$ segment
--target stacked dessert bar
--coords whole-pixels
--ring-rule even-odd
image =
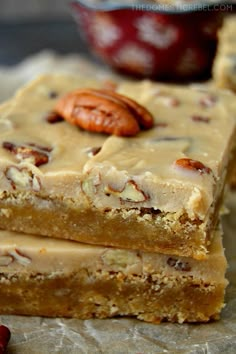
[[[0,313],[85,318],[97,317],[132,316],[151,322],[169,321],[176,322],[203,322],[218,318],[224,303],[226,261],[222,245],[222,234],[219,217],[227,175],[231,162],[235,136],[235,119],[236,111],[233,95],[212,89],[196,89],[155,84],[147,81],[136,83],[124,82],[117,84],[116,92],[104,90],[102,83],[80,80],[74,77],[48,75],[41,77],[18,92],[14,98],[2,106],[0,113],[0,235]],[[97,130],[105,126],[104,119],[118,116],[118,107],[122,113],[119,117],[125,127],[132,110],[138,111],[140,122],[145,112],[145,106],[153,116],[153,126],[149,129],[137,131],[135,136],[120,136],[92,132],[71,124],[61,116],[76,124],[74,116],[89,118],[96,116]],[[122,105],[117,92],[123,95]],[[133,99],[132,108],[127,96]]]

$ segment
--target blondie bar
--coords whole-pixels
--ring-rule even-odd
[[[228,282],[225,278],[226,262],[222,246],[220,232],[216,231],[208,254],[205,260],[199,261],[189,258],[162,254],[111,248],[81,244],[77,242],[14,233],[7,231],[0,231],[0,314],[32,315],[52,317],[74,317],[85,319],[94,317],[101,318],[120,316],[132,316],[144,321],[153,322],[167,321],[176,322],[203,322],[219,318],[219,314],[223,306],[225,288]]]
[[[236,112],[234,95],[229,92],[225,93],[212,89],[201,90],[154,84],[150,82],[132,83],[125,82],[117,84],[116,91],[130,97],[149,109],[155,119],[153,129],[139,132],[135,137],[125,137],[88,132],[70,124],[53,113],[58,100],[67,93],[79,87],[99,87],[100,82],[82,82],[74,77],[48,75],[40,78],[27,86],[12,99],[7,108],[2,110],[0,124],[6,128],[0,130],[0,228],[16,231],[63,238],[92,244],[188,256],[200,259],[206,257],[211,239],[211,232],[218,220],[218,214],[227,172],[235,137],[235,118]],[[93,113],[97,115],[97,107],[93,108]],[[95,103],[90,96],[91,106]]]

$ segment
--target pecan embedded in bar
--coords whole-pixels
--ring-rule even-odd
[[[216,56],[213,64],[213,68],[212,72],[213,76],[213,81],[216,86],[225,89],[231,90],[236,94],[236,35],[235,37],[236,29],[236,16],[235,14],[225,17],[223,25],[221,29],[218,34],[219,38]],[[236,163],[235,161],[232,171],[230,182],[231,185],[234,189],[236,186]],[[236,148],[234,154],[234,160],[236,161],[235,154]]]
[[[7,141],[3,141],[2,147],[15,155],[18,160],[24,160],[28,159],[32,160],[34,165],[37,166],[37,167],[47,163],[49,159],[49,155],[48,155],[52,150],[51,148],[38,146],[36,144],[32,143],[25,144],[21,145],[16,145],[13,143]]]
[[[147,129],[153,127],[153,119],[150,113],[143,107],[134,101],[125,96],[106,90],[83,89],[74,91],[61,98],[55,106],[55,112],[57,113],[71,123],[89,131],[118,135],[119,136],[133,136],[137,134],[141,128]]]

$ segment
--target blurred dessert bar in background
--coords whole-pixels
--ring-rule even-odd
[[[220,88],[229,89],[236,93],[236,15],[232,15],[225,18],[223,26],[219,32],[219,37],[217,53],[215,59],[213,67],[213,77],[215,85]],[[236,187],[236,162],[231,175],[231,185],[234,189]]]
[[[219,32],[219,39],[217,53],[213,67],[213,77],[216,85],[221,88],[227,88],[236,92],[236,15],[232,15],[225,18],[223,26]]]

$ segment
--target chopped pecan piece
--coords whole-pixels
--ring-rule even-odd
[[[3,148],[11,152],[15,153],[16,145],[12,143],[8,142],[3,142],[2,145]]]
[[[139,124],[141,129],[148,129],[152,128],[154,123],[152,115],[148,112],[146,108],[139,104],[135,101],[126,96],[117,93],[113,91],[104,90],[103,92],[111,96],[115,99],[120,100],[126,104],[130,110],[134,115],[136,119]]]
[[[187,272],[191,270],[191,268],[188,262],[183,262],[176,258],[170,257],[169,259],[168,257],[167,263],[169,266],[175,268],[175,270],[179,271],[183,271]]]
[[[35,149],[44,151],[49,153],[50,152],[52,151],[52,148],[47,146],[44,146],[33,143],[28,143],[27,145],[31,146],[29,147],[34,147]]]
[[[18,249],[14,249],[14,250],[8,252],[10,256],[12,256],[13,257],[15,261],[24,266],[30,265],[29,264],[33,261],[27,256],[22,254]]]
[[[48,113],[48,115],[46,117],[46,121],[51,124],[53,124],[58,123],[63,121],[63,118],[55,112],[51,111],[53,112]]]
[[[153,125],[153,117],[146,109],[128,97],[116,93],[116,92],[109,90],[81,89],[70,93],[59,100],[54,111],[72,124],[76,125],[83,129],[90,131],[117,135],[120,136],[134,136],[142,129],[150,129]]]
[[[207,108],[213,107],[216,103],[218,98],[215,96],[211,95],[207,95],[203,97],[202,97],[199,102],[199,103],[202,107]]]
[[[49,97],[50,99],[54,99],[58,97],[58,92],[54,91],[50,91],[49,93]]]
[[[162,99],[163,103],[168,107],[176,107],[180,105],[180,103],[179,99],[178,99],[175,97],[168,96],[164,96]]]
[[[149,199],[149,196],[145,193],[140,188],[136,183],[135,181],[131,180],[129,180],[121,190],[116,190],[115,188],[108,185],[105,189],[105,193],[107,196],[112,195],[119,197],[121,201],[127,202],[131,202],[136,203],[143,202]]]
[[[92,148],[88,148],[86,151],[87,155],[90,157],[92,157],[96,155],[101,151],[101,147],[90,147]]]
[[[49,159],[49,154],[52,150],[51,148],[47,147],[39,146],[33,143],[29,143],[24,145],[17,145],[10,142],[3,142],[2,147],[15,155],[17,159],[21,161],[21,160],[30,159],[31,162],[37,167],[47,163]]]
[[[193,121],[198,122],[208,123],[210,122],[210,118],[208,117],[206,117],[195,115],[191,117]]]
[[[209,174],[213,171],[208,167],[204,165],[204,164],[199,161],[188,158],[182,158],[175,161],[175,165],[184,169],[195,171],[200,173],[201,174],[205,173]]]
[[[32,188],[32,189],[37,192],[41,189],[41,183],[39,177],[34,175],[33,173],[26,168],[19,168],[15,166],[10,166],[6,168],[5,173],[6,178],[9,180],[13,189],[16,189],[16,187],[29,189]]]

